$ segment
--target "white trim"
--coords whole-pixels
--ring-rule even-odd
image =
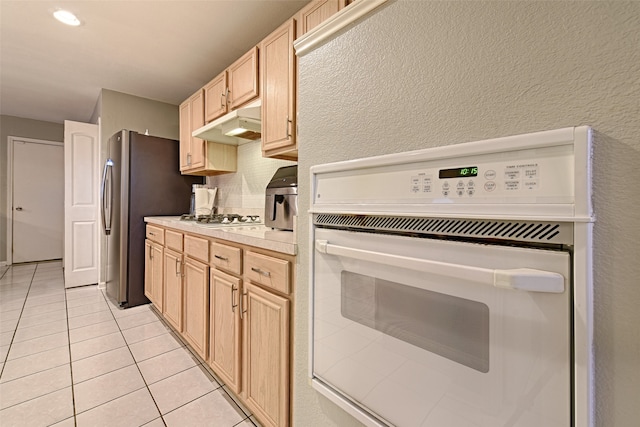
[[[384,4],[388,0],[358,0],[332,16],[322,23],[294,41],[294,46],[297,56],[301,57],[314,50],[345,27],[353,23],[362,17],[368,14],[380,5]]]
[[[14,142],[19,141],[30,143],[65,146],[63,142],[19,137],[13,136],[7,136],[7,181],[6,194],[7,194],[6,205],[6,265],[12,265],[13,261],[12,251],[13,235],[12,227],[13,223],[13,208],[12,204],[13,192],[13,148]]]

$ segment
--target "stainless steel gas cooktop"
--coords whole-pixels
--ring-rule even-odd
[[[183,221],[193,221],[199,223],[197,224],[212,226],[230,226],[253,225],[263,224],[260,216],[254,215],[243,215],[232,213],[226,214],[214,214],[201,216],[197,216],[189,214],[182,215],[180,219]]]

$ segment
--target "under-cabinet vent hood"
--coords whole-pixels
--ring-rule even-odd
[[[261,138],[261,100],[258,99],[219,118],[192,132],[192,136],[210,141],[234,145],[239,145],[250,140],[255,140]]]

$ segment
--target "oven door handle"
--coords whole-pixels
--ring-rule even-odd
[[[327,240],[315,240],[315,247],[318,252],[330,255],[340,256],[397,267],[470,281],[477,282],[499,288],[519,290],[534,292],[563,293],[565,289],[564,284],[565,280],[563,274],[541,270],[525,268],[511,269],[490,269],[465,265],[409,257],[382,253],[330,244]]]

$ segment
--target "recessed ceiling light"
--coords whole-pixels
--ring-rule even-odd
[[[61,22],[67,25],[74,26],[79,26],[81,23],[79,19],[71,12],[65,10],[56,10],[53,14],[56,19]]]

